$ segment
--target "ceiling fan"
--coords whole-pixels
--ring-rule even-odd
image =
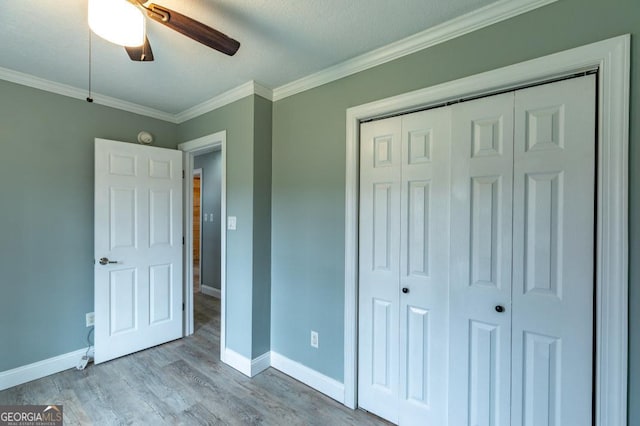
[[[146,5],[149,0],[121,0],[120,6],[125,6],[129,3],[138,9],[149,18],[202,44],[230,56],[234,56],[241,44],[236,40],[211,27],[173,10],[153,3]],[[113,40],[101,34],[100,30],[108,26],[124,25],[124,9],[132,9],[130,4],[117,12],[113,8],[115,3],[111,1],[89,0],[89,25],[95,33],[113,42]],[[153,53],[149,41],[144,32],[144,18],[133,16],[141,26],[137,46],[133,46],[128,43],[115,41],[116,43],[124,46],[131,60],[145,62],[154,60]],[[104,15],[111,15],[111,19]],[[134,9],[134,14],[139,12]]]

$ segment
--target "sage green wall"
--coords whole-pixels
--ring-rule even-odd
[[[227,207],[229,214],[238,217],[238,231],[228,232],[227,299],[227,347],[249,358],[255,350],[268,350],[270,322],[270,231],[271,103],[261,98],[251,96],[180,125],[176,125],[0,80],[0,236],[0,367],[3,371],[63,354],[86,346],[85,313],[93,311],[93,141],[95,137],[135,142],[138,131],[145,129],[155,135],[155,146],[175,148],[178,143],[227,129]],[[252,322],[259,324],[260,334],[252,335]],[[254,276],[260,277],[258,291],[253,293]],[[254,185],[260,190],[254,203]],[[254,107],[261,117],[254,122]],[[253,226],[254,214],[260,224]],[[254,139],[259,145],[254,152]]]
[[[254,241],[253,301],[252,334],[253,338],[252,359],[270,351],[271,309],[271,212],[272,138],[272,102],[255,95],[254,138]]]
[[[272,268],[272,350],[339,381],[343,379],[344,224],[345,147],[346,108],[464,77],[627,33],[640,37],[640,3],[636,0],[561,0],[553,4],[397,60],[276,102],[273,109]],[[631,137],[630,142],[630,216],[632,220],[630,230],[630,398],[640,399],[640,226],[636,219],[640,213],[640,170],[633,165],[640,164],[640,149],[638,145],[640,86],[638,67],[640,48],[634,37],[632,59]],[[640,424],[640,404],[630,404],[630,424]],[[311,328],[319,332],[320,349],[310,348],[309,335]]]
[[[139,131],[144,129],[155,135],[154,145],[174,148],[178,140],[176,125],[8,82],[0,82],[0,372],[70,352],[86,346],[85,312],[93,312],[93,215],[94,137],[134,142]]]
[[[262,336],[253,330],[254,324],[270,330],[270,310],[264,306],[263,299],[270,300],[270,205],[271,132],[270,102],[252,95],[188,121],[177,126],[181,142],[226,130],[226,178],[227,216],[237,216],[237,231],[227,231],[226,300],[226,344],[228,348],[250,359],[265,352],[254,353],[263,348],[265,339],[269,342],[269,332]]]
[[[251,329],[253,249],[253,119],[254,100],[252,95],[233,103],[178,125],[179,138],[183,142],[221,131],[226,130],[226,200],[227,216],[237,216],[237,231],[227,231],[226,250],[227,261],[226,270],[226,347],[246,357],[251,358]]]

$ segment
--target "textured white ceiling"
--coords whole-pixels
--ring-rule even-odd
[[[155,57],[154,63],[131,62],[123,48],[93,36],[92,83],[94,92],[173,114],[181,112],[251,80],[272,88],[280,86],[477,9],[496,0],[188,0],[152,0],[216,28],[242,43],[235,57],[229,57],[199,44],[151,20],[147,20],[147,32]],[[86,21],[87,0],[0,0],[0,67],[83,89],[88,87],[89,65],[89,31]]]

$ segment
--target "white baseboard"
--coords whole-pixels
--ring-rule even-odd
[[[272,351],[270,356],[271,360],[271,366],[299,381],[334,399],[339,402],[344,404],[344,384],[337,381],[314,370],[288,358],[282,355]]]
[[[256,358],[251,361],[251,377],[255,376],[265,370],[271,366],[271,352],[267,352],[262,355]]]
[[[319,391],[341,403],[344,401],[344,385],[337,381],[314,370],[275,352],[267,352],[252,360],[228,348],[223,352],[222,361],[249,377],[253,377],[271,366]],[[9,370],[0,373],[0,390],[6,389],[75,367],[80,359],[87,353],[86,348]],[[88,354],[92,356],[92,351]]]
[[[200,290],[203,294],[215,297],[219,299],[221,298],[221,290],[210,286],[204,285],[202,285]]]
[[[75,368],[79,361],[86,353],[88,349],[85,348],[30,364],[5,371],[0,372],[0,391],[6,389],[31,381],[39,379],[68,369]]]
[[[222,353],[221,361],[244,374],[251,377],[251,363],[249,359],[226,347]]]
[[[228,348],[222,354],[223,362],[249,377],[253,377],[271,366],[299,381],[344,404],[344,385],[337,381],[314,370],[275,352],[267,352],[252,360]],[[88,350],[85,348],[41,361],[9,370],[0,373],[0,391],[12,387],[75,367]],[[93,351],[90,351],[89,356],[93,356]]]
[[[223,353],[221,358],[223,362],[249,377],[253,377],[271,366],[271,361],[270,352],[267,352],[260,356],[252,360],[230,349],[226,348]]]

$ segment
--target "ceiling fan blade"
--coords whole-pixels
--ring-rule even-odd
[[[240,46],[239,42],[216,30],[206,25],[186,16],[167,8],[152,3],[145,7],[150,18],[166,26],[211,48],[226,54],[232,56],[236,53]]]
[[[145,42],[142,46],[130,47],[125,46],[125,50],[126,50],[131,60],[136,61],[148,62],[149,61],[154,61],[153,51],[152,50],[148,39],[145,35]]]

